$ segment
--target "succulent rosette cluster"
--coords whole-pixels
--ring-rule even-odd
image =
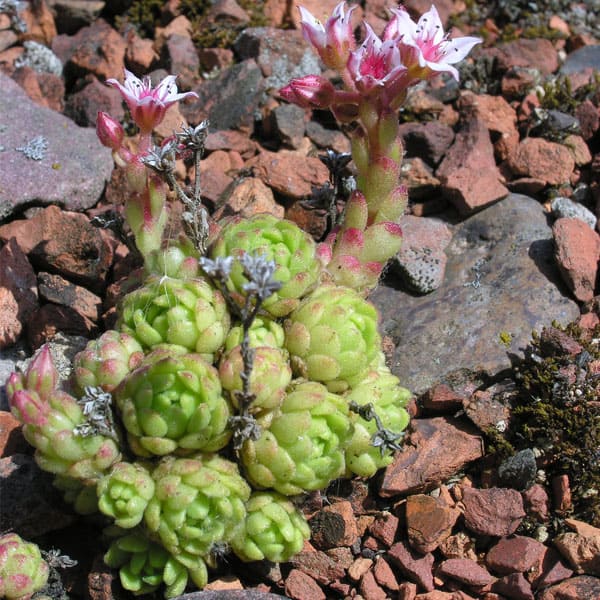
[[[0,536],[0,597],[9,600],[28,600],[35,593],[39,591],[46,585],[49,574],[49,567],[46,561],[42,558],[40,550],[37,545],[23,540],[20,536],[14,533],[8,533]]]

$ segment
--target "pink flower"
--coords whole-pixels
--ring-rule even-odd
[[[463,60],[475,45],[483,41],[479,38],[466,36],[452,40],[445,33],[437,9],[432,5],[430,10],[422,15],[415,24],[405,9],[392,9],[393,15],[384,32],[383,40],[394,40],[398,45],[402,61],[406,66],[411,77],[426,79],[440,72],[448,72],[458,81],[458,72],[452,65]]]
[[[173,104],[187,97],[198,97],[195,92],[178,93],[176,82],[176,76],[172,75],[166,77],[153,89],[149,77],[144,77],[142,81],[125,68],[125,80],[122,85],[115,79],[108,79],[106,83],[118,89],[128,106],[134,120],[140,129],[142,134],[148,134],[163,120],[166,110]]]
[[[279,91],[280,95],[285,99],[303,108],[328,108],[331,104],[335,94],[335,89],[330,81],[318,75],[308,75],[301,78],[294,79],[286,86]]]
[[[351,21],[351,15],[355,8],[354,5],[345,13],[345,2],[340,2],[324,25],[303,7],[299,7],[302,19],[301,25],[303,34],[306,40],[312,44],[327,67],[343,71],[350,52],[354,49],[355,45]]]
[[[365,23],[367,35],[360,47],[351,53],[347,63],[347,70],[359,93],[365,96],[376,94],[380,95],[384,103],[389,105],[394,97],[406,89],[408,81],[406,67],[401,61],[400,52],[395,41],[389,40],[382,42],[369,25]]]

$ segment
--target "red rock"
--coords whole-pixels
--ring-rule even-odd
[[[581,167],[589,164],[592,160],[592,156],[589,147],[584,138],[578,135],[568,135],[563,141],[563,145],[569,149],[573,157],[576,166]]]
[[[199,58],[203,71],[209,72],[213,70],[222,70],[228,68],[234,61],[234,55],[233,51],[227,48],[204,48],[199,50]]]
[[[325,127],[316,121],[312,120],[306,124],[305,131],[308,137],[318,148],[325,149],[329,148],[338,153],[350,152],[350,141],[346,135],[341,131],[337,130],[329,129]]]
[[[513,573],[495,581],[491,586],[491,590],[513,600],[534,600],[534,596],[532,592],[530,583],[527,581],[522,573]]]
[[[472,118],[465,122],[457,134],[454,142],[436,172],[436,176],[441,180],[444,193],[455,206],[461,214],[465,215],[482,208],[506,196],[509,192],[502,182],[502,177],[496,165],[493,148],[487,127],[481,118]]]
[[[212,205],[218,204],[220,198],[228,187],[233,182],[233,178],[227,173],[231,168],[231,163],[228,153],[221,150],[210,153],[200,164],[201,180],[201,193],[202,199]],[[194,169],[192,168],[189,173],[190,179],[194,181]]]
[[[0,52],[5,50],[16,44],[18,40],[18,36],[14,31],[7,29],[0,29]]]
[[[354,560],[352,564],[348,569],[348,578],[356,582],[360,580],[369,570],[373,564],[373,559],[363,557],[359,557]]]
[[[0,250],[0,348],[4,348],[14,343],[18,339],[27,323],[38,307],[38,292],[34,271],[25,254],[15,238],[10,238]]]
[[[51,109],[58,112],[62,112],[64,107],[65,85],[64,78],[52,73],[36,73],[36,77],[41,91],[47,106]]]
[[[371,570],[368,570],[363,576],[360,582],[359,589],[362,596],[371,600],[386,600],[388,597],[386,593],[378,584]]]
[[[575,572],[600,577],[600,534],[587,536],[572,532],[568,532],[558,535],[554,540],[554,545],[559,552],[568,562]]]
[[[414,600],[455,600],[455,595],[451,592],[447,592],[439,590],[433,590],[433,591],[416,595]]]
[[[532,568],[541,558],[545,551],[546,547],[541,543],[531,538],[523,536],[515,536],[508,538],[503,538],[490,549],[486,555],[486,564],[492,571],[501,575],[505,575],[515,572],[524,573]]]
[[[314,186],[321,186],[329,179],[328,171],[325,165],[316,157],[307,157],[294,151],[282,150],[276,153],[262,150],[259,155],[249,160],[245,165],[249,168],[253,168],[255,173],[262,181],[276,192],[290,198],[299,199],[309,197]]]
[[[354,557],[350,548],[348,547],[335,547],[337,548],[332,548],[326,551],[327,556],[328,556],[339,566],[344,569],[348,569],[352,565],[354,561]]]
[[[373,567],[373,574],[376,580],[381,586],[390,591],[398,591],[400,588],[395,575],[392,569],[386,559],[381,556],[377,558]]]
[[[115,78],[122,82],[126,44],[122,36],[104,20],[98,19],[90,25],[79,30],[74,36],[58,35],[52,41],[52,49],[71,72],[80,76],[89,73],[96,75],[99,79]]]
[[[394,515],[388,512],[383,512],[375,517],[375,519],[369,528],[370,533],[383,543],[385,547],[391,547],[395,540],[399,524],[399,519]]]
[[[5,458],[14,454],[25,454],[29,452],[31,447],[23,436],[22,431],[21,424],[11,413],[4,410],[0,410],[0,458]]]
[[[79,91],[70,95],[67,101],[65,110],[67,115],[71,118],[79,125],[85,127],[95,126],[98,112],[101,111],[105,112],[118,121],[121,121],[125,115],[121,94],[116,89],[100,82],[95,76],[89,76],[90,82]]]
[[[439,566],[436,574],[454,579],[469,586],[478,587],[482,587],[491,583],[494,579],[487,570],[476,562],[469,559],[456,558],[443,561]]]
[[[592,600],[600,598],[600,578],[584,575],[568,579],[558,584],[545,589],[538,595],[538,600]]]
[[[464,399],[463,395],[455,391],[446,384],[440,383],[429,389],[419,400],[425,409],[441,413],[451,414],[462,408],[462,403]]]
[[[423,123],[416,122],[406,123],[402,123],[399,127],[399,134],[402,138],[405,152],[407,157],[417,157],[422,159],[430,166],[435,167],[446,154],[455,138],[454,132],[452,128],[438,121],[431,121]]]
[[[48,104],[43,94],[34,70],[28,66],[25,66],[15,69],[11,76],[13,80],[17,82],[26,93],[32,101],[39,105],[48,107]]]
[[[529,178],[540,181],[545,185],[559,185],[568,183],[575,166],[575,162],[570,151],[563,145],[540,138],[527,137],[521,141],[513,154],[508,157],[507,165],[515,176]]]
[[[408,539],[412,548],[421,553],[432,552],[448,537],[459,515],[459,511],[449,506],[441,499],[422,494],[408,496],[406,504],[406,523],[408,531]]]
[[[499,488],[479,489],[462,487],[465,525],[470,530],[479,535],[504,536],[512,534],[518,527],[525,515],[522,498],[519,492],[513,489]]]
[[[410,580],[416,583],[426,591],[432,591],[434,588],[432,569],[434,562],[434,556],[430,553],[420,555],[409,548],[407,542],[401,541],[392,546],[387,555],[391,562],[398,568],[400,572]]]
[[[160,58],[154,48],[153,40],[142,38],[133,30],[127,32],[126,39],[125,64],[130,71],[137,73],[145,73],[150,71],[153,64]]]
[[[501,93],[503,97],[509,100],[517,100],[523,97],[530,90],[535,86],[538,80],[536,72],[527,67],[514,66],[507,70],[502,77],[501,82]]]
[[[284,207],[276,202],[272,191],[259,179],[255,177],[248,177],[234,180],[227,189],[227,193],[223,195],[225,199],[225,204],[219,202],[213,215],[213,218],[218,221],[223,218],[231,215],[238,214],[247,217],[260,213],[268,213],[282,219],[284,215]]]
[[[95,322],[99,320],[102,303],[102,299],[85,288],[76,285],[57,275],[42,272],[38,274],[39,288],[40,297],[47,302],[66,306],[75,310],[78,314]]]
[[[572,499],[569,480],[569,476],[566,474],[555,476],[552,480],[553,504],[556,510],[563,512],[569,511],[572,507]]]
[[[580,124],[581,133],[584,140],[589,141],[600,127],[600,113],[594,104],[588,99],[587,99],[580,103],[575,110],[575,114]]]
[[[207,135],[205,143],[205,148],[207,152],[212,152],[216,150],[235,151],[239,153],[245,160],[255,155],[257,151],[256,143],[251,140],[245,135],[238,131],[232,130],[222,130],[220,131],[212,131]]]
[[[532,487],[522,493],[527,514],[542,522],[548,521],[549,516],[549,500],[548,495],[544,487],[539,484],[534,484]]]
[[[417,593],[417,585],[411,582],[403,582],[399,584],[398,597],[397,595],[398,600],[415,600]]]
[[[32,40],[42,43],[47,46],[51,44],[53,39],[57,34],[56,26],[53,14],[49,7],[47,2],[25,3],[23,10],[19,10],[19,15],[26,25],[25,33],[21,36],[21,41]]]
[[[579,219],[563,217],[557,220],[553,227],[553,234],[556,248],[555,255],[558,266],[563,278],[577,299],[585,302],[591,300],[594,296],[600,256],[600,236],[587,225]]]
[[[544,75],[549,75],[558,69],[559,65],[557,52],[553,45],[549,40],[541,38],[532,39],[520,38],[513,41],[500,44],[495,48],[498,59],[498,67],[502,70],[506,70],[511,67],[516,66],[530,68],[533,64]]]
[[[473,393],[472,396],[464,401],[463,405],[465,412],[469,418],[481,431],[485,431],[489,428],[499,428],[506,427],[510,418],[510,411],[508,407],[499,401],[487,390],[481,390]]]
[[[414,419],[411,423],[412,431],[407,442],[402,450],[396,453],[393,463],[386,468],[380,492],[383,497],[424,491],[438,485],[473,460],[480,458],[483,454],[482,441],[476,430],[470,425],[462,421],[448,417],[437,417],[429,419]],[[448,452],[446,448],[453,448],[452,452]]]
[[[310,523],[312,534],[312,540],[315,546],[321,549],[331,548],[341,546],[352,546],[358,537],[357,526],[350,502],[346,501],[341,501],[330,505],[319,511],[311,518]]]
[[[170,65],[169,72],[178,74],[178,87],[184,90],[188,90],[197,85],[200,80],[200,61],[194,43],[188,35],[172,34],[168,38],[165,44],[165,52]]]
[[[294,600],[305,600],[309,598],[316,600],[326,600],[326,597],[322,590],[315,580],[310,577],[303,572],[297,569],[292,569],[285,581],[285,594]]]
[[[344,568],[338,564],[325,553],[321,551],[308,551],[304,550],[294,556],[290,561],[291,566],[304,572],[323,585],[327,585],[336,580],[344,577],[346,573]]]
[[[542,554],[526,575],[534,590],[538,589],[542,589],[548,586],[553,585],[570,577],[573,575],[573,571],[567,567],[563,563],[559,554],[554,548],[546,547]]]

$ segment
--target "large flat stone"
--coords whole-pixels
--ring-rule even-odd
[[[555,320],[564,325],[580,316],[578,306],[571,300],[554,263],[552,233],[541,205],[527,196],[512,194],[504,200],[467,219],[455,227],[452,241],[446,249],[448,260],[444,282],[437,290],[427,296],[415,296],[389,286],[395,284],[392,280],[376,289],[370,298],[378,307],[382,315],[383,332],[391,336],[397,345],[391,368],[401,379],[401,383],[419,395],[433,384],[461,372],[494,376],[511,367],[511,357],[521,357],[534,329],[538,331]]]
[[[112,171],[113,163],[110,150],[100,144],[93,128],[82,128],[61,114],[33,103],[18,84],[0,72],[0,140],[2,167],[0,171],[0,222],[26,206],[56,204],[75,211],[89,208],[96,204]],[[24,147],[38,136],[42,136],[47,141],[47,148],[41,160],[33,160],[17,149]]]

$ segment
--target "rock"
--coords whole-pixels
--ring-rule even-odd
[[[60,508],[63,504],[59,494],[51,485],[53,476],[40,470],[32,456],[21,454],[17,454],[4,458],[0,458],[0,486],[2,490],[2,509],[0,513],[0,531],[17,531],[27,540],[60,529],[73,522],[74,517]]]
[[[423,554],[434,551],[442,542],[450,536],[453,527],[459,516],[459,511],[447,505],[442,499],[422,494],[408,496],[406,504],[406,524],[408,532],[408,541],[412,548]]]
[[[0,409],[0,458],[6,458],[15,454],[26,454],[30,451],[31,447],[23,436],[21,422],[16,419],[10,412]]]
[[[544,75],[548,75],[555,72],[558,68],[559,64],[557,52],[552,42],[547,39],[540,38],[532,39],[520,38],[513,41],[499,44],[497,47],[498,69],[505,70],[513,66],[522,67],[529,67],[533,65]]]
[[[53,73],[37,73],[27,66],[16,69],[11,76],[25,91],[30,98],[37,104],[51,109],[57,112],[62,112],[64,107],[64,100],[65,88],[63,78]]]
[[[98,334],[99,329],[96,323],[69,307],[52,304],[45,304],[35,312],[28,325],[27,336],[30,346],[36,349],[46,342],[54,339],[58,332],[68,335],[77,336],[81,336],[89,339]]]
[[[56,206],[50,206],[39,211],[29,220],[19,220],[0,227],[0,240],[5,241],[14,236],[22,250],[27,253],[32,263],[38,270],[42,269],[58,273],[72,281],[88,287],[93,290],[99,291],[103,289],[106,275],[112,261],[112,249],[98,228],[93,227],[85,215],[61,210]]]
[[[537,180],[544,185],[553,185],[558,186],[569,182],[572,173],[575,167],[575,161],[570,151],[563,145],[541,138],[527,137],[520,142],[514,153],[509,156],[507,163],[509,169],[517,176]]]
[[[538,596],[538,600],[577,600],[592,599],[600,597],[600,578],[584,575],[564,580],[558,584],[544,589]]]
[[[600,70],[600,47],[597,45],[590,45],[581,48],[570,53],[560,68],[559,72],[563,75],[569,75],[574,73],[578,73],[596,71]]]
[[[99,321],[100,313],[102,306],[102,299],[85,288],[71,283],[59,275],[42,272],[38,274],[38,287],[41,299],[50,302],[71,308],[80,315],[95,322]]]
[[[342,131],[334,129],[328,129],[316,121],[311,120],[306,124],[305,133],[314,144],[321,149],[325,149],[329,148],[338,153],[347,153],[351,151],[349,138]]]
[[[64,34],[73,35],[80,29],[91,24],[98,16],[104,8],[107,3],[103,0],[51,0],[49,3],[54,14],[57,26],[58,34]]]
[[[346,501],[342,501],[330,505],[315,514],[309,521],[312,533],[311,540],[318,549],[326,549],[336,547],[349,547],[353,545],[358,537],[358,533],[355,519],[350,502]]]
[[[466,414],[473,423],[477,426],[480,431],[485,431],[491,427],[501,430],[505,430],[509,422],[510,412],[509,407],[494,398],[489,390],[477,390],[470,397],[464,400],[463,405]]]
[[[60,76],[62,75],[63,67],[61,60],[51,49],[46,46],[35,41],[24,41],[24,53],[15,61],[14,66],[18,68],[28,67],[37,73],[48,73]]]
[[[455,135],[451,127],[438,121],[432,121],[423,123],[414,122],[408,123],[402,123],[399,127],[399,134],[401,137],[404,145],[405,155],[407,158],[416,157],[420,158],[433,167],[437,166],[442,158],[445,156],[454,139]]]
[[[572,134],[565,137],[563,141],[563,145],[568,148],[571,153],[576,166],[581,167],[590,164],[592,160],[592,155],[588,146],[588,145],[582,136]]]
[[[64,65],[65,76],[68,83],[73,81],[90,73],[103,80],[110,78],[122,80],[123,76],[126,43],[122,36],[103,19],[98,19],[88,26],[81,29],[73,36],[61,35],[56,36],[52,42],[52,49],[59,57]]]
[[[420,294],[427,294],[438,288],[441,284],[444,278],[447,257],[444,251],[452,238],[452,234],[448,226],[440,220],[406,215],[400,219],[403,237],[401,248],[390,264],[396,270],[409,289]]]
[[[600,577],[600,532],[593,535],[583,535],[579,533],[571,532],[567,532],[558,535],[554,540],[554,545],[560,553],[568,562],[571,567],[578,573],[583,573]]]
[[[113,163],[110,150],[100,145],[93,130],[80,128],[67,118],[49,109],[42,108],[31,101],[16,83],[0,73],[0,86],[4,92],[0,95],[0,112],[3,116],[2,144],[5,148],[2,153],[3,167],[0,171],[0,220],[5,219],[24,206],[34,203],[41,205],[56,203],[70,210],[81,210],[93,206],[98,200],[113,168]],[[47,148],[39,161],[28,157],[25,152],[15,149],[35,146],[35,138],[46,140]]]
[[[567,297],[554,263],[552,235],[541,204],[530,198],[513,194],[505,200],[469,218],[456,227],[452,241],[446,249],[447,259],[445,282],[428,296],[416,297],[384,285],[380,286],[369,296],[381,313],[382,331],[396,342],[396,350],[390,364],[392,370],[407,388],[420,395],[434,384],[457,375],[471,377],[479,371],[493,376],[512,367],[510,354],[523,358],[523,350],[529,343],[532,329],[539,331],[554,320],[565,325],[580,316],[578,306]],[[508,347],[499,341],[503,332],[508,332],[510,337]]]
[[[447,558],[468,558],[475,561],[478,561],[478,556],[475,550],[475,540],[471,538],[461,531],[455,535],[450,536],[440,544],[440,552]]]
[[[575,110],[575,115],[579,123],[582,137],[588,142],[594,135],[600,126],[600,115],[595,105],[588,99],[587,99],[580,103]]]
[[[171,34],[165,44],[167,59],[170,66],[169,72],[178,75],[178,87],[184,90],[188,90],[194,87],[199,82],[200,60],[195,45],[189,35]]]
[[[556,247],[555,257],[560,271],[564,280],[577,299],[583,302],[589,301],[594,297],[597,283],[598,263],[600,256],[600,236],[593,230],[579,219],[565,217],[557,220],[552,228]]]
[[[534,596],[532,592],[530,583],[526,579],[522,573],[513,573],[499,579],[492,584],[490,589],[494,592],[502,595],[513,600],[534,600]]]
[[[421,555],[410,549],[406,542],[400,541],[392,546],[387,555],[392,564],[396,566],[400,573],[415,583],[426,591],[432,591],[434,588],[432,569],[434,562],[434,556],[430,553]]]
[[[253,127],[256,113],[261,102],[264,86],[262,73],[254,60],[250,59],[234,65],[220,73],[216,78],[204,81],[193,89],[200,96],[196,99],[188,99],[180,104],[180,111],[189,123],[197,124],[205,119],[209,119],[211,130],[244,129],[249,132]]]
[[[506,459],[498,466],[498,473],[499,481],[503,486],[512,488],[520,491],[528,489],[534,484],[537,471],[537,466],[534,452],[531,448],[527,448],[518,452],[514,455]]]
[[[65,108],[65,114],[75,121],[80,127],[95,127],[98,113],[100,111],[105,112],[118,121],[122,121],[125,115],[121,94],[114,88],[102,83],[94,76],[90,76],[91,80],[89,84],[79,91],[72,94],[68,97]]]
[[[465,397],[446,384],[440,383],[429,389],[420,399],[421,404],[426,410],[438,413],[453,414],[462,408]]]
[[[597,221],[596,216],[588,209],[583,205],[568,198],[560,196],[556,196],[551,203],[551,207],[553,214],[557,219],[562,218],[577,218],[589,225],[591,229],[595,229]]]
[[[475,587],[482,587],[491,583],[494,579],[486,569],[470,559],[462,558],[444,560],[439,566],[435,574],[445,576],[470,586]]]
[[[15,238],[10,238],[0,250],[0,350],[15,343],[38,307],[38,291],[34,271],[25,254],[18,244]]]
[[[414,202],[411,205],[412,214],[416,216],[420,216],[415,209],[414,201],[423,200],[428,200],[440,186],[440,181],[433,174],[433,169],[418,156],[413,158],[404,158],[402,163],[399,183],[407,188],[409,199]]]
[[[304,119],[305,113],[304,109],[292,104],[285,104],[277,107],[269,114],[270,126],[275,137],[279,139],[286,148],[297,149],[301,147],[304,135],[305,128]]]
[[[360,580],[367,571],[372,567],[373,563],[372,559],[363,557],[359,557],[354,561],[348,569],[348,576],[351,580],[356,582]]]
[[[441,180],[444,193],[462,215],[471,213],[499,200],[508,195],[508,191],[502,182],[503,178],[496,166],[493,148],[487,127],[481,119],[474,117],[465,121],[457,134],[456,138],[436,172],[436,176]]]
[[[399,519],[393,514],[386,511],[377,515],[375,519],[368,529],[373,536],[383,543],[384,546],[388,548],[394,543],[399,526]]]
[[[479,489],[464,487],[462,501],[464,505],[464,516],[465,526],[470,530],[479,535],[499,536],[506,536],[515,532],[525,515],[521,495],[515,490],[504,488]]]
[[[385,600],[389,597],[384,590],[379,585],[374,576],[373,572],[369,569],[363,576],[360,582],[359,589],[362,596],[371,600]]]
[[[221,198],[225,199],[225,203],[218,202],[213,217],[217,221],[225,217],[236,214],[247,217],[260,213],[268,213],[282,219],[284,215],[284,208],[276,202],[272,191],[259,178],[253,177],[244,177],[233,180]]]
[[[533,590],[542,589],[560,582],[572,576],[574,572],[565,566],[558,552],[553,548],[545,546],[543,551],[537,562],[531,567],[527,576],[531,583]]]
[[[486,564],[491,571],[499,575],[506,575],[512,573],[524,573],[530,570],[540,560],[544,553],[546,548],[543,544],[529,537],[521,536],[500,539],[487,553],[485,560]]]
[[[539,521],[544,522],[548,520],[549,516],[549,500],[548,495],[544,487],[538,484],[534,484],[533,486],[522,493],[527,514]]]
[[[383,557],[378,557],[375,562],[373,569],[373,574],[377,583],[388,590],[394,592],[399,590],[399,585],[395,575],[387,560]]]
[[[174,598],[171,600],[290,600],[288,596],[284,596],[261,591],[257,589],[247,589],[243,590],[219,590],[217,591],[211,590],[191,592]]]
[[[303,572],[297,569],[292,569],[285,581],[285,591],[288,596],[294,600],[303,600],[309,598],[317,600],[325,600],[326,597],[319,585],[309,576]]]
[[[395,454],[394,461],[385,470],[380,492],[383,497],[425,491],[438,485],[465,466],[468,462],[478,459],[483,455],[482,440],[474,428],[463,421],[449,417],[437,417],[429,419],[413,419],[410,426],[412,431],[407,442],[402,449]],[[447,448],[452,448],[453,452],[447,452]]]
[[[158,54],[155,50],[153,40],[142,38],[133,30],[127,33],[126,38],[127,45],[125,55],[125,64],[128,69],[135,73],[144,73],[149,72],[154,64],[159,58]]]
[[[321,551],[311,551],[301,551],[289,560],[291,566],[302,571],[322,585],[327,585],[336,580],[345,577],[345,571],[343,567],[339,565],[325,553]]]

